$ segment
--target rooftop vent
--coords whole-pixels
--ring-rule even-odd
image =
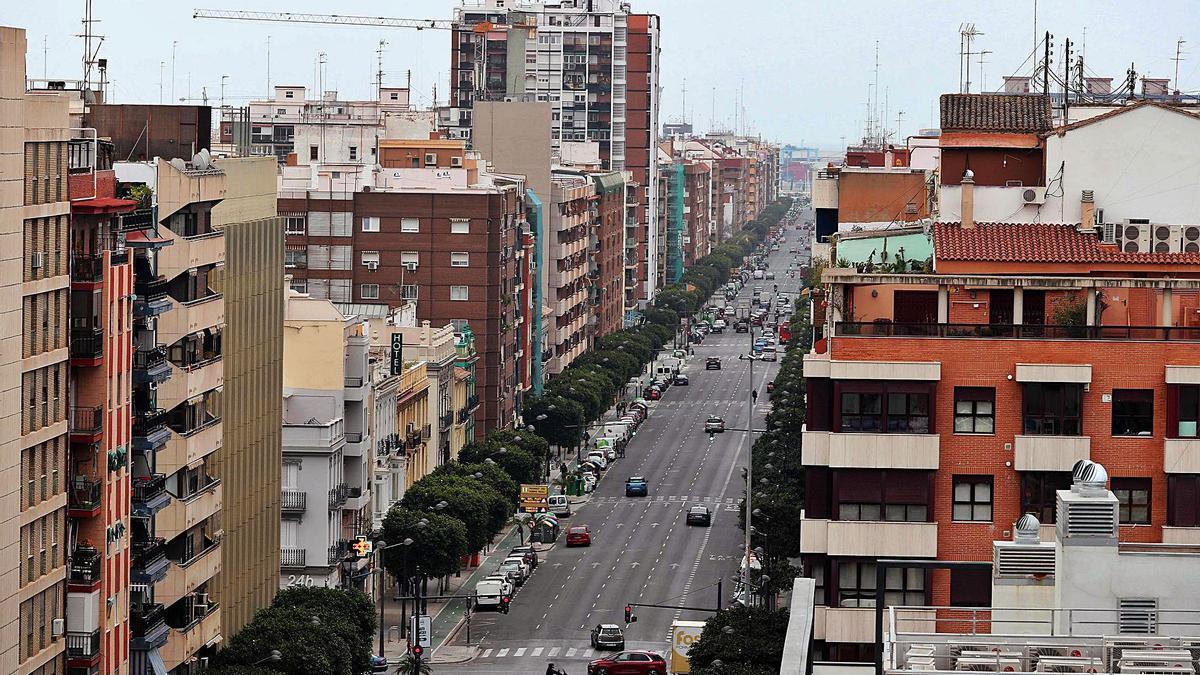
[[[1020,544],[1036,544],[1040,543],[1040,521],[1032,514],[1027,513],[1020,517],[1016,523],[1014,529],[1014,542]]]
[[[1088,460],[1081,460],[1075,464],[1072,472],[1073,484],[1069,491],[1059,491],[1057,497],[1057,530],[1059,540],[1065,544],[1070,540],[1083,538],[1098,539],[1116,539],[1118,531],[1118,502],[1114,495],[1106,489],[1108,474],[1102,465]]]

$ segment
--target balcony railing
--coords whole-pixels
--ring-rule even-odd
[[[306,503],[307,493],[302,491],[285,489],[281,493],[281,510],[287,512],[302,512],[306,510]]]
[[[345,432],[345,439],[347,443],[358,443],[362,442],[363,438],[363,434],[360,430],[359,432]]]
[[[410,449],[414,449],[418,447],[422,444],[422,438],[420,433],[415,431],[408,434],[406,438],[406,447]]]
[[[154,348],[148,349],[139,349],[135,350],[132,356],[132,368],[135,370],[147,370],[158,365],[165,363],[167,359],[167,351],[165,345],[159,345]]]
[[[898,323],[887,321],[870,322],[838,322],[835,327],[835,336],[860,337],[922,337],[955,338],[1024,339],[1143,341],[1200,341],[1200,327],[1154,326],[1127,326],[1117,325],[1095,326],[1037,324],[970,324],[948,323]]]
[[[346,502],[349,496],[349,490],[348,486],[344,484],[340,484],[329,491],[329,499],[328,504],[330,510],[335,510],[341,508]]]
[[[170,280],[164,277],[145,281],[139,280],[135,280],[135,292],[138,297],[143,300],[152,300],[161,298],[166,296],[169,288]]]
[[[131,543],[132,561],[133,566],[145,568],[150,566],[160,558],[166,557],[165,539],[161,537],[157,537],[146,540],[140,541],[134,541]]]
[[[344,377],[344,388],[358,388],[363,386],[364,382],[364,378],[360,376],[358,377]]]
[[[428,440],[432,438],[432,426],[429,424],[427,424],[422,427],[421,434],[423,440]]]
[[[76,476],[72,481],[69,497],[69,509],[75,511],[92,511],[100,507],[102,486],[100,480],[84,476]]]
[[[88,632],[67,632],[66,637],[66,649],[68,659],[91,659],[99,655],[100,635],[99,630]]]
[[[444,432],[450,430],[454,422],[455,416],[453,411],[452,411],[440,416],[439,421],[439,428]]]
[[[73,329],[71,333],[70,346],[70,357],[78,359],[96,359],[104,355],[104,332],[99,329]]]
[[[163,474],[155,474],[151,476],[141,477],[135,477],[132,481],[132,502],[136,504],[141,503],[146,503],[154,500],[162,495],[166,492],[165,485],[166,476]]]
[[[92,435],[101,433],[103,422],[103,410],[101,406],[87,407],[72,406],[70,410],[70,432],[76,434],[85,434]]]
[[[98,283],[103,281],[105,270],[102,256],[97,254],[72,254],[71,259],[71,282]]]
[[[91,546],[81,545],[76,548],[71,558],[69,583],[76,584],[90,585],[100,581],[102,559],[98,550]]]
[[[465,407],[458,410],[457,415],[457,422],[460,424],[464,424],[470,419],[471,415],[471,410]],[[550,352],[546,352],[545,354]]]
[[[128,230],[141,229],[149,227],[153,225],[153,212],[149,209],[140,209],[130,213],[121,215],[119,221],[119,229],[127,231]]]
[[[335,565],[346,559],[350,555],[352,550],[351,546],[352,542],[349,540],[340,540],[330,547],[329,546],[327,562],[331,565]]]
[[[130,607],[131,631],[136,636],[144,636],[155,631],[158,626],[165,623],[165,606],[160,603],[140,603]]]
[[[473,394],[468,397],[467,406],[468,410],[473,410],[478,407],[480,403],[480,399],[477,394]]]
[[[282,547],[280,553],[280,566],[283,568],[291,568],[304,567],[306,564],[306,550],[301,548],[294,548]]]

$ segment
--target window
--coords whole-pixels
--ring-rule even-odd
[[[1112,490],[1119,503],[1119,523],[1124,524],[1150,524],[1150,510],[1151,478],[1119,478],[1113,477],[1111,481]]]
[[[815,561],[806,565],[808,572],[808,576],[814,580],[815,587],[814,594],[814,606],[824,606],[826,602],[826,566],[824,561],[816,562]]]
[[[1117,436],[1152,436],[1153,408],[1153,390],[1117,389],[1112,392],[1112,435]]]
[[[419,232],[419,224],[420,222],[418,218],[401,218],[401,232],[410,233],[415,233]]]
[[[302,268],[307,265],[307,249],[303,248],[295,249],[289,248],[285,250],[285,267],[292,268],[298,267]]]
[[[363,217],[361,226],[362,232],[380,232],[380,219],[377,217]]]
[[[887,504],[852,502],[843,502],[838,505],[839,512],[837,520],[866,521],[923,522],[927,522],[928,508],[925,504]]]
[[[410,251],[401,252],[401,262],[403,266],[414,267],[419,264],[419,253]]]
[[[1172,421],[1170,408],[1168,404],[1168,432],[1174,432],[1174,437],[1187,438],[1194,438],[1198,436],[1198,422],[1200,422],[1200,385],[1168,385],[1173,389],[1176,402],[1176,410]]]
[[[469,254],[466,252],[451,252],[451,267],[469,267]]]
[[[358,150],[357,146],[352,145],[348,147],[349,154],[349,158],[352,162],[358,159]]]
[[[302,216],[290,216],[285,219],[285,233],[291,235],[303,235],[305,232],[305,218]]]
[[[379,284],[362,284],[360,287],[360,298],[364,300],[373,299],[379,299]]]
[[[1025,383],[1023,390],[1024,433],[1028,435],[1052,435],[1075,436],[1081,435],[1080,415],[1082,404],[1082,386],[1074,383]]]
[[[1034,514],[1043,525],[1056,523],[1056,491],[1069,489],[1071,485],[1071,472],[1023,472],[1021,476],[1021,512]]]
[[[861,431],[876,432],[881,430],[883,416],[882,405],[883,395],[878,393],[843,392],[841,398],[841,431]]]
[[[953,497],[952,518],[956,521],[977,521],[988,522],[992,521],[993,480],[992,476],[953,476]]]
[[[988,607],[992,606],[991,590],[992,586],[992,574],[990,569],[955,569],[950,572],[950,605],[957,607]]]
[[[294,98],[294,92],[292,91],[286,91],[285,94],[285,98],[291,99]]]
[[[1200,474],[1169,474],[1167,478],[1167,525],[1178,527],[1200,527]]]
[[[283,116],[287,114],[287,109],[285,108],[277,108],[276,114],[279,116]]]
[[[930,403],[931,395],[926,386],[897,383],[876,387],[857,385],[856,390],[846,391],[847,385],[843,385],[839,399],[840,432],[892,433],[931,433]]]
[[[929,395],[925,393],[901,393],[888,393],[887,412],[887,431],[899,433],[929,433]]]
[[[290,286],[291,290],[301,293],[307,293],[308,289],[308,284],[306,279],[291,279]]]
[[[309,157],[310,161],[318,161],[318,146],[312,145],[309,149]]]
[[[450,230],[452,234],[469,234],[469,227],[470,223],[469,219],[461,218],[452,218],[450,221]]]
[[[468,301],[469,287],[465,285],[455,285],[450,287],[450,300],[455,301]]]
[[[876,564],[872,562],[845,561],[840,563],[838,569],[838,607],[875,607],[876,571]],[[886,569],[885,576],[884,601],[887,606],[904,605],[924,605],[926,601],[924,571],[918,568],[897,568]]]
[[[994,404],[995,392],[994,388],[974,387],[955,387],[955,404],[954,433],[970,433],[989,434],[994,433]]]
[[[408,300],[418,300],[418,287],[414,284],[405,284],[400,287],[401,298]]]
[[[361,261],[363,265],[370,268],[379,266],[380,260],[380,255],[379,251],[363,251],[361,254]]]

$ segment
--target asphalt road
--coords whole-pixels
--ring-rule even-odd
[[[515,595],[509,614],[481,613],[472,615],[472,642],[479,646],[478,655],[469,663],[437,665],[435,673],[543,673],[549,661],[573,675],[586,673],[586,662],[596,656],[589,643],[590,628],[601,622],[623,625],[623,607],[630,602],[713,608],[731,602],[744,540],[736,517],[743,486],[740,469],[746,464],[745,432],[733,431],[707,436],[702,425],[709,414],[721,415],[729,427],[744,429],[750,386],[760,391],[753,414],[754,428],[761,429],[770,402],[764,388],[777,369],[778,362],[752,362],[737,357],[749,351],[751,337],[730,330],[708,336],[685,367],[691,385],[671,387],[628,445],[626,455],[611,465],[587,504],[577,509],[564,525],[588,524],[592,532],[592,546],[567,549],[561,541],[541,558],[541,564]],[[709,614],[693,610],[641,608],[634,612],[639,620],[625,627],[627,649],[652,649],[669,658],[669,630],[673,618],[704,620]],[[794,296],[802,281],[788,279],[786,272],[799,233],[788,231],[780,251],[768,258],[777,280],[750,281],[741,296],[748,299],[755,284],[771,295],[773,283]],[[693,504],[707,504],[714,514],[711,528],[685,525],[685,511]],[[625,498],[623,481],[633,474],[648,478],[649,496]],[[723,369],[705,371],[705,357],[722,357]],[[718,598],[717,581],[723,580],[723,598]]]

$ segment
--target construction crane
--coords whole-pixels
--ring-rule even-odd
[[[391,17],[374,17],[350,15],[328,15],[301,13],[208,9],[195,9],[192,18],[272,22],[304,23],[349,26],[383,27],[398,28],[448,30],[454,27],[453,22],[448,20],[395,18]]]

